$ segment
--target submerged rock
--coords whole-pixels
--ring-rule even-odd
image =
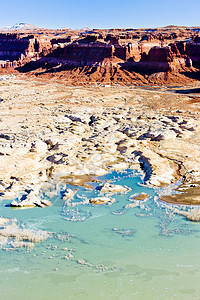
[[[5,223],[0,225],[2,225],[0,229],[0,247],[3,248],[23,248],[21,247],[32,248],[34,245],[34,243],[38,243],[48,238],[50,235],[48,232],[40,230],[34,230],[26,228],[15,219],[11,220],[7,219],[4,219]]]
[[[77,262],[77,264],[79,264],[93,269],[94,270],[101,272],[104,271],[113,271],[113,268],[109,268],[103,265],[94,265],[91,263],[90,263],[85,259],[78,259]]]
[[[62,216],[65,220],[75,222],[81,221],[82,223],[82,221],[86,221],[87,219],[91,217],[91,213],[88,211],[86,211],[78,209],[66,209],[68,210],[63,210],[61,213]]]
[[[125,229],[121,228],[123,229],[119,228],[112,228],[112,232],[113,231],[122,236],[122,237],[126,237],[130,236],[129,237],[134,235],[135,231],[134,229]]]

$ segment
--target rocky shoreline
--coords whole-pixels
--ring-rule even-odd
[[[0,187],[1,199],[18,199],[29,191],[33,190],[36,197],[40,189],[48,185],[55,185],[63,182],[75,185],[83,185],[96,176],[105,174],[112,170],[137,169],[142,172],[144,183],[153,186],[167,186],[181,179],[183,184],[187,184],[184,191],[187,197],[187,205],[195,205],[195,198],[187,194],[199,185],[200,177],[200,138],[199,97],[196,89],[188,87],[182,87],[170,89],[166,87],[122,87],[118,85],[99,85],[76,87],[69,87],[59,83],[45,83],[41,81],[29,81],[10,76],[2,76],[0,81],[1,99],[0,124],[1,128],[0,139]],[[167,198],[167,202],[176,203],[176,196]]]

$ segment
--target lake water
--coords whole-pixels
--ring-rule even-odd
[[[0,201],[0,216],[12,218],[16,218],[28,228],[46,230],[54,233],[53,236],[41,243],[35,245],[32,250],[21,249],[10,251],[0,250],[1,259],[0,278],[0,299],[8,300],[12,299],[19,300],[26,299],[31,300],[78,299],[175,299],[199,299],[200,285],[200,224],[188,221],[182,216],[170,215],[165,206],[158,206],[155,196],[165,193],[165,189],[151,189],[143,186],[140,177],[130,169],[120,173],[114,172],[101,178],[102,181],[109,179],[112,183],[129,186],[133,190],[127,194],[111,196],[117,200],[113,205],[79,205],[72,207],[65,207],[59,193],[52,198],[53,206],[42,209],[36,208],[21,210],[14,210],[8,207],[9,201]],[[130,204],[129,198],[131,194],[144,192],[150,195],[149,200],[138,207],[125,209],[125,205]],[[99,184],[92,182],[93,190],[88,190],[82,187],[70,187],[77,190],[78,196],[90,198],[99,193],[94,188]],[[83,199],[76,196],[74,201],[82,201]],[[70,255],[74,257],[66,259]]]

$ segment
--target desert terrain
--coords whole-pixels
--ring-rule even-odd
[[[160,197],[159,202],[171,204],[175,213],[182,214],[189,220],[200,221],[199,205],[200,201],[200,146],[199,69],[200,65],[199,54],[200,44],[199,29],[195,27],[188,28],[184,27],[169,26],[164,28],[151,29],[72,30],[65,29],[56,31],[44,29],[19,30],[9,31],[1,30],[0,37],[0,157],[0,199],[13,199],[12,206],[38,206],[43,207],[51,205],[51,201],[38,198],[39,190],[52,187],[59,191],[59,184],[65,183],[90,188],[90,182],[98,180],[98,176],[114,170],[134,169],[139,171],[145,185],[155,188],[169,186],[169,194]],[[191,205],[191,209],[186,211],[177,209],[177,205]],[[176,191],[170,190],[171,184],[177,184]]]
[[[37,194],[40,188],[47,183],[54,184],[62,181],[77,185],[84,185],[96,176],[105,174],[111,170],[117,170],[129,168],[137,169],[143,172],[144,183],[153,186],[165,186],[182,179],[182,189],[187,191],[181,199],[170,197],[164,200],[174,203],[199,204],[200,161],[199,156],[199,129],[200,125],[198,88],[174,87],[133,87],[104,85],[100,84],[78,87],[72,87],[59,83],[26,80],[12,76],[3,75],[0,82],[1,98],[0,124],[1,128],[0,142],[1,166],[0,170],[1,182],[1,197],[14,198],[24,191],[33,190]],[[188,190],[192,192],[192,196],[188,194]]]

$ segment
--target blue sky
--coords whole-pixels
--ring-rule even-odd
[[[0,28],[12,25],[19,22],[25,22],[47,28],[59,28],[66,27],[75,29],[84,27],[95,28],[139,28],[158,27],[170,25],[200,26],[200,19],[199,15],[200,9],[200,0],[114,0],[56,0],[0,0]]]

